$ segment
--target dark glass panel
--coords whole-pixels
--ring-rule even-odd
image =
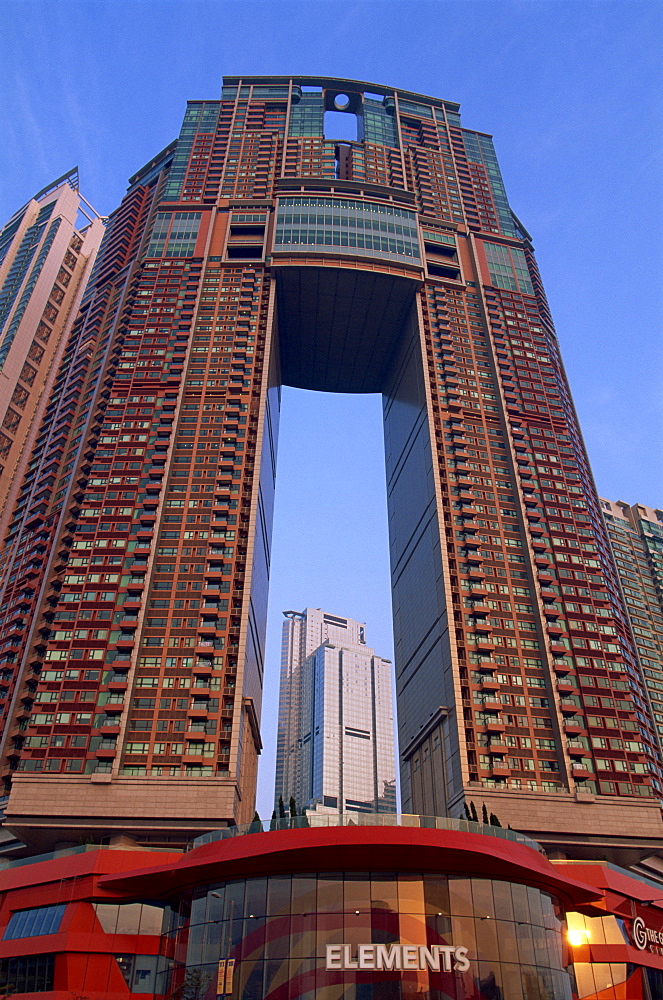
[[[226,884],[224,904],[224,919],[228,920],[232,920],[243,917],[244,896],[245,886],[244,881],[239,881]]]
[[[432,877],[427,878],[424,884],[424,901],[425,913],[438,915],[436,914],[450,915],[449,902],[449,896],[448,879],[443,876]]]
[[[529,901],[530,917],[531,924],[543,925],[544,922],[543,917],[541,894],[539,890],[532,887],[527,887],[527,892]]]
[[[472,879],[472,892],[476,918],[485,918],[494,919],[495,913],[493,899],[492,884],[490,880],[482,879]]]
[[[510,921],[515,920],[512,900],[511,885],[506,882],[493,881],[492,885],[495,913],[495,918]]]
[[[517,923],[517,937],[519,958],[522,965],[534,964],[534,947],[532,935],[532,929],[530,925],[522,923]]]
[[[339,911],[343,909],[343,880],[341,875],[331,875],[318,878],[318,912],[326,912]]]
[[[267,902],[267,912],[270,916],[274,916],[278,914],[289,914],[290,910],[291,884],[291,879],[288,877],[270,877],[268,881]]]
[[[502,969],[502,975],[503,989],[505,1000],[523,1000],[522,983],[520,968],[517,964],[503,964]]]
[[[265,950],[265,939],[267,918],[264,916],[254,916],[245,918],[243,928],[242,955],[242,960],[262,958]]]
[[[424,912],[423,876],[419,873],[413,874],[399,874],[398,880],[399,908],[401,913],[407,913],[420,914]]]
[[[449,878],[450,909],[452,914],[456,916],[473,915],[473,906],[471,890],[471,881],[468,879],[463,879]]]
[[[290,945],[290,919],[288,915],[281,914],[267,918],[265,926],[265,957],[271,959],[280,959],[285,958],[289,955]]]
[[[317,880],[315,876],[301,876],[292,878],[291,893],[291,912],[294,914],[310,914],[316,912],[316,902]]]
[[[344,905],[343,907],[346,912],[352,912],[359,909],[362,912],[366,912],[370,909],[371,885],[368,877],[362,878],[346,877],[344,881]]]
[[[517,963],[519,959],[518,952],[518,947],[516,938],[518,928],[514,922],[500,920],[496,922],[498,939],[500,961],[510,963]]]
[[[246,884],[246,890],[244,908],[244,913],[245,917],[255,917],[264,916],[267,912],[266,906],[267,890],[267,879],[249,879]]]
[[[292,958],[309,959],[316,954],[316,916],[314,912],[304,914],[293,914],[291,918],[291,947],[290,954]]]
[[[475,928],[478,956],[481,960],[494,962],[499,960],[499,954],[496,921],[490,917],[479,917],[475,919]]]
[[[386,909],[390,909],[394,911],[398,911],[398,887],[395,873],[383,876],[373,873],[371,879],[371,896],[372,906],[382,910]]]

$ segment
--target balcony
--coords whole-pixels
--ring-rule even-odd
[[[550,649],[553,656],[564,656],[568,655],[568,651],[566,647],[562,644],[557,642],[551,642]]]
[[[485,579],[485,572],[481,565],[477,565],[480,560],[476,559],[477,564],[475,566],[470,562],[467,569],[464,574],[469,580],[474,580],[481,581]]]
[[[563,714],[568,715],[575,715],[579,710],[579,706],[572,702],[564,699],[560,699],[560,708]]]
[[[575,682],[570,679],[558,679],[557,684],[557,689],[560,694],[561,695],[573,694],[576,690],[576,686]]]
[[[135,635],[122,635],[116,641],[114,645],[117,650],[125,650],[129,651],[133,649],[135,644]]]
[[[128,675],[120,674],[113,677],[108,681],[106,683],[109,691],[119,692],[123,692],[127,689],[128,683]]]
[[[188,713],[189,716],[199,716],[206,717],[209,711],[209,701],[206,699],[198,699],[194,698],[189,706]]]

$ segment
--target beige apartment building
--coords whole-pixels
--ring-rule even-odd
[[[0,231],[0,528],[3,533],[22,478],[67,338],[78,309],[104,230],[104,222],[78,191],[78,170],[73,170],[39,192],[14,214]]]

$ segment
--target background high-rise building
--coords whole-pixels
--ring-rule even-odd
[[[15,499],[65,348],[66,339],[76,316],[87,280],[104,232],[103,222],[80,194],[78,172],[74,169],[38,193],[11,217],[0,231],[0,536],[4,536],[12,503]]]
[[[659,738],[663,741],[663,512],[640,504],[633,505],[601,499],[601,504],[630,618],[645,681],[651,701]]]
[[[275,791],[275,805],[281,797],[287,806],[292,795],[299,806],[325,811],[395,812],[396,796],[392,702],[391,664],[366,646],[364,624],[308,607],[304,612],[284,612]]]
[[[9,575],[2,606],[1,668],[7,690],[1,764],[8,793],[7,827],[33,847],[127,831],[146,843],[173,843],[220,824],[252,820],[257,765],[280,384],[327,391],[379,392],[383,395],[403,809],[458,817],[469,799],[556,848],[638,857],[662,843],[660,750],[604,524],[528,232],[511,212],[490,136],[462,127],[457,103],[379,85],[315,77],[227,77],[219,100],[190,102],[179,137],[132,177],[126,197],[113,215],[74,328],[61,388],[48,405],[8,528],[7,545],[22,549],[27,561]],[[356,121],[356,139],[336,142],[324,136],[328,111]]]

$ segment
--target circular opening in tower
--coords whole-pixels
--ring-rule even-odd
[[[350,104],[350,99],[348,95],[344,94],[340,94],[335,97],[334,102],[334,106],[337,111],[343,111],[347,110]]]

